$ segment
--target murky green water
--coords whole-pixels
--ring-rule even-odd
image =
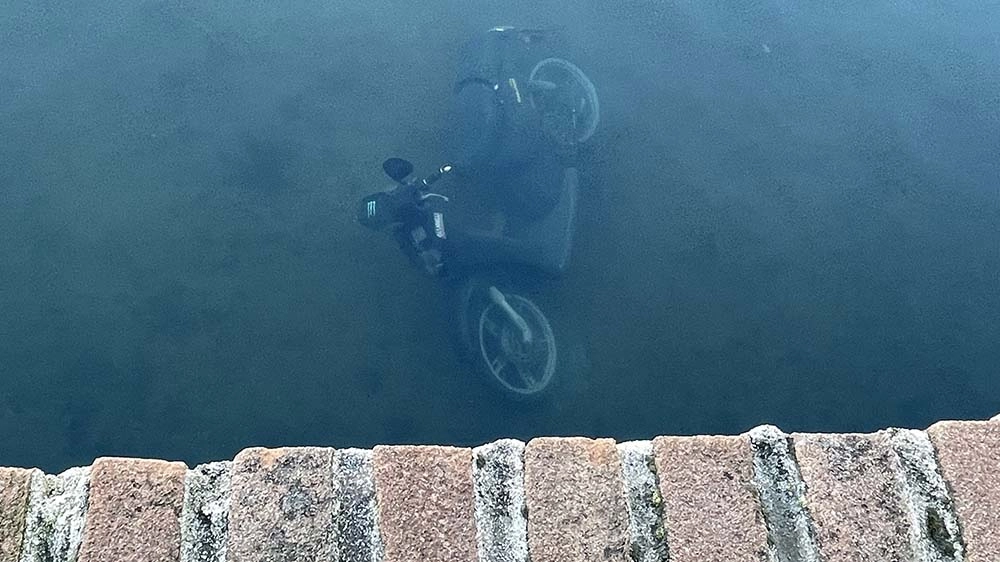
[[[107,455],[151,456],[197,462],[227,457],[251,445],[422,443],[478,444],[501,436],[582,435],[644,438],[659,434],[738,432],[764,422],[791,430],[862,431],[890,425],[921,426],[948,416],[980,418],[1000,412],[1000,289],[1000,100],[998,12],[967,2],[930,12],[880,2],[809,8],[777,2],[675,4],[670,2],[424,3],[418,8],[383,2],[205,3],[164,0],[122,5],[96,1],[78,7],[15,0],[0,13],[0,260],[0,465],[36,465],[52,471]],[[353,223],[353,205],[361,194],[386,185],[377,164],[388,155],[408,156],[423,170],[438,165],[460,44],[497,23],[562,26],[577,61],[600,89],[603,122],[588,151],[574,267],[551,296],[576,329],[571,355],[582,371],[545,407],[513,408],[476,380],[452,353],[439,292],[405,264],[392,242]]]

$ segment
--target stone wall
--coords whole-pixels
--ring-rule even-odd
[[[988,422],[940,422],[925,431],[891,429],[869,434],[787,434],[767,425],[738,436],[665,437],[619,444],[610,439],[539,438],[526,443],[506,439],[473,449],[435,446],[378,446],[372,450],[316,448],[246,449],[231,460],[189,468],[175,461],[104,458],[54,477],[33,469],[0,468],[0,562],[97,562],[120,561],[246,562],[295,561],[421,562],[762,561],[845,561],[1000,562],[1000,417]]]

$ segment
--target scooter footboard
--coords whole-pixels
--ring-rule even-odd
[[[543,217],[524,226],[523,232],[519,237],[537,247],[536,253],[540,268],[550,273],[560,274],[568,267],[575,233],[579,185],[579,177],[577,168],[565,168],[563,175],[562,186],[559,199],[551,211]]]
[[[527,266],[550,275],[560,275],[568,268],[576,225],[576,211],[578,195],[578,174],[576,168],[567,168],[564,173],[560,198],[552,210],[542,218],[522,226],[515,236],[500,236],[470,231],[449,233],[447,261],[458,269],[474,269],[478,267],[508,264]]]

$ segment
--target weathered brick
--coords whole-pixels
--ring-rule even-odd
[[[230,562],[324,562],[336,559],[336,535],[335,518],[338,511],[336,485],[333,470],[334,450],[329,448],[304,447],[275,449],[252,448],[240,452],[233,461],[230,485],[230,510],[227,558]]]
[[[230,494],[230,482],[231,462],[216,462],[200,465],[187,472],[185,479],[185,495],[181,520],[181,562],[225,562],[227,543]]]
[[[10,468],[0,468],[0,562],[18,562],[20,556],[26,517],[31,471],[26,469]]]
[[[748,431],[753,451],[754,465],[754,482],[764,517],[773,554],[774,562],[814,562],[819,560],[814,528],[805,505],[805,486],[791,451],[792,447],[791,437],[773,426],[763,425]]]
[[[664,562],[670,560],[666,540],[666,536],[662,518],[663,504],[656,473],[652,441],[633,441],[618,445],[624,482],[627,511],[629,516],[630,556],[633,562]]]
[[[39,471],[34,471],[31,481],[24,541],[20,562],[76,562],[82,542],[86,516],[90,483],[90,467],[70,468],[58,476],[46,475]]]
[[[372,463],[372,451],[360,449],[346,449],[337,451],[335,461],[340,493],[340,510],[338,516],[338,546],[341,561],[360,562],[380,562],[382,558],[382,547],[377,524],[377,512]]]
[[[434,446],[377,446],[373,451],[373,469],[379,512],[379,528],[384,550],[385,562],[473,562],[477,560],[471,449]]]
[[[895,460],[894,467],[897,471],[897,481],[900,485],[902,503],[910,523],[910,544],[916,559],[922,562],[962,562],[965,558],[960,526],[949,491],[940,471],[932,443],[924,431],[899,429],[891,431],[891,444]]]
[[[501,440],[473,449],[475,460],[473,471],[476,495],[476,518],[479,558],[481,562],[524,562],[528,561],[527,522],[523,512],[525,508],[523,455],[525,444],[515,440]]]
[[[1000,417],[988,422],[958,421],[945,421],[934,424],[927,432],[936,450],[942,474],[951,489],[956,512],[962,524],[966,562],[995,562],[1000,559]]]
[[[528,541],[531,562],[579,562],[629,560],[628,517],[625,501],[621,462],[614,441],[610,439],[564,438],[538,438],[528,442],[524,452],[525,495],[528,512]]]
[[[911,560],[912,554],[908,540],[909,520],[903,508],[901,493],[894,469],[889,431],[871,434],[793,434],[796,456],[806,488],[806,504],[815,524],[821,559],[827,562],[883,560]]]
[[[744,435],[734,437],[712,436],[686,437],[658,437],[652,441],[663,504],[663,514],[671,562],[759,562],[767,559],[767,533],[759,504],[753,490],[753,462],[749,436]]]
[[[109,458],[98,458],[92,466],[88,508],[78,562],[161,562],[177,562],[180,556],[180,528],[179,519],[182,507],[186,466],[182,463],[153,460]]]

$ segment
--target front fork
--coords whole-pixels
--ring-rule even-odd
[[[509,304],[501,291],[494,286],[489,286],[489,293],[491,301],[499,307],[517,327],[521,330],[523,343],[527,345],[532,343],[533,335],[528,323]]]

